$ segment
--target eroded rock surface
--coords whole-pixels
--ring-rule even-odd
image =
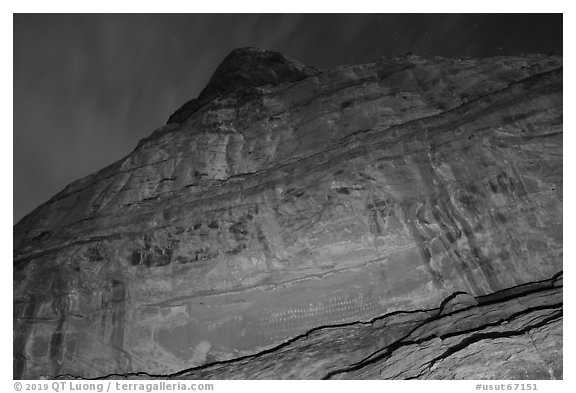
[[[195,367],[261,353],[320,326],[349,323],[340,342],[358,349],[337,354],[332,347],[340,341],[330,336],[317,341],[310,362],[293,351],[294,366],[268,373],[234,374],[233,367],[223,369],[222,378],[561,378],[561,276],[554,276],[562,270],[562,58],[537,55],[483,59],[453,59],[406,56],[322,72],[279,54],[249,48],[229,54],[200,96],[183,107],[124,159],[72,184],[14,226],[14,378],[41,378],[66,374],[88,378],[142,372],[164,376]],[[526,295],[523,285],[553,278],[549,288]],[[485,304],[480,300],[507,291],[511,300]],[[451,329],[462,324],[480,333],[444,332],[444,323]],[[458,358],[472,347],[474,355]],[[422,323],[432,324],[419,333]]]
[[[562,289],[554,286],[554,280],[546,280],[476,298],[466,294],[474,303],[457,311],[448,311],[445,301],[436,309],[393,312],[370,321],[323,327],[314,329],[279,346],[255,355],[226,362],[218,362],[166,376],[154,376],[142,373],[137,374],[111,375],[106,378],[147,379],[161,378],[202,380],[207,379],[506,379],[562,379]],[[465,294],[460,292],[446,300],[450,301]]]

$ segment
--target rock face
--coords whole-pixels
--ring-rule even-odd
[[[552,280],[544,280],[476,298],[462,292],[448,299],[450,302],[463,296],[474,300],[474,305],[464,302],[467,306],[455,311],[443,304],[438,309],[399,311],[378,317],[371,321],[319,327],[268,351],[227,362],[217,362],[160,378],[201,380],[208,379],[466,379],[562,379],[562,290],[554,286]],[[124,375],[112,375],[108,378],[153,379],[160,377],[140,373]]]
[[[96,173],[76,181],[14,226],[14,378],[30,379],[62,375],[91,378],[117,374],[133,379],[152,375],[198,378],[562,378],[562,167],[562,58],[537,55],[480,59],[400,57],[323,72],[277,53],[250,48],[233,51],[220,65],[204,91],[173,114],[166,125],[141,142],[127,157]]]

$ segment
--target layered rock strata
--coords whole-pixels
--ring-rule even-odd
[[[438,339],[428,340],[426,333],[411,332],[399,349],[389,354],[386,340],[401,339],[428,318],[437,318],[433,330],[452,318],[476,319],[465,329],[489,329],[476,348],[479,358],[465,357],[471,364],[495,353],[490,346],[507,341],[505,354],[543,353],[524,375],[512,364],[492,376],[558,378],[561,368],[561,289],[548,289],[533,299],[522,295],[498,312],[476,302],[494,293],[549,279],[562,271],[562,58],[537,55],[480,59],[400,57],[323,72],[282,55],[252,48],[233,51],[222,63],[203,92],[172,115],[167,124],[139,143],[134,152],[103,170],[75,182],[14,226],[14,378],[41,378],[65,374],[89,378],[134,373],[168,375],[194,367],[260,353],[321,326],[387,320],[386,315],[399,315],[403,329],[380,327],[373,329],[374,341],[350,338],[365,351],[335,362],[329,341],[315,344],[327,356],[313,367],[303,362],[272,377],[301,378],[479,378],[492,372],[470,367],[454,372],[443,353],[466,337],[455,333],[438,333]],[[382,372],[381,362],[407,362],[401,351],[421,341],[426,351],[404,373]],[[445,299],[461,291],[466,308],[457,302],[438,319],[432,310]],[[387,356],[356,370],[347,368],[380,349]],[[225,374],[221,377],[258,378],[264,374]],[[506,320],[506,330],[493,327]],[[529,302],[543,307],[531,311]],[[553,364],[545,373],[542,364]]]
[[[113,374],[104,378],[119,379],[191,379],[195,380],[218,379],[506,379],[563,379],[562,355],[562,287],[560,274],[550,280],[531,283],[476,298],[464,292],[458,292],[448,297],[437,309],[398,311],[378,317],[371,321],[319,327],[269,350],[239,359],[214,363],[169,375],[155,376],[144,373],[126,374]],[[61,378],[75,378],[67,375]]]

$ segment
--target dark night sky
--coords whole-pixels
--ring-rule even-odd
[[[343,64],[369,62],[384,56],[403,54],[480,57],[529,53],[562,53],[562,14],[459,15],[455,14],[418,15],[370,14],[244,15],[209,14],[119,15],[107,14],[67,15],[50,14],[46,15],[16,14],[14,18],[14,223],[71,182],[116,161],[130,152],[137,142],[165,123],[169,115],[186,101],[197,96],[222,58],[235,47],[254,46],[283,52],[308,64],[327,69]]]

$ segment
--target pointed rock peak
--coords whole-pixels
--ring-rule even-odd
[[[220,95],[247,88],[268,85],[272,85],[299,80],[319,73],[318,69],[304,64],[281,53],[250,47],[236,49],[229,53],[217,68],[206,87],[201,93],[199,98],[213,98]]]
[[[268,85],[276,85],[283,82],[296,81],[317,74],[319,70],[304,64],[280,53],[252,47],[238,48],[229,53],[217,68],[206,87],[200,95],[200,99],[206,98],[210,99],[220,95],[247,88]]]
[[[284,82],[293,82],[320,73],[319,69],[304,64],[294,59],[277,52],[250,47],[236,49],[228,54],[217,68],[207,85],[197,98],[187,102],[173,114],[169,118],[168,123],[182,123],[201,106],[213,99],[220,96],[248,88],[269,85],[277,85]]]

